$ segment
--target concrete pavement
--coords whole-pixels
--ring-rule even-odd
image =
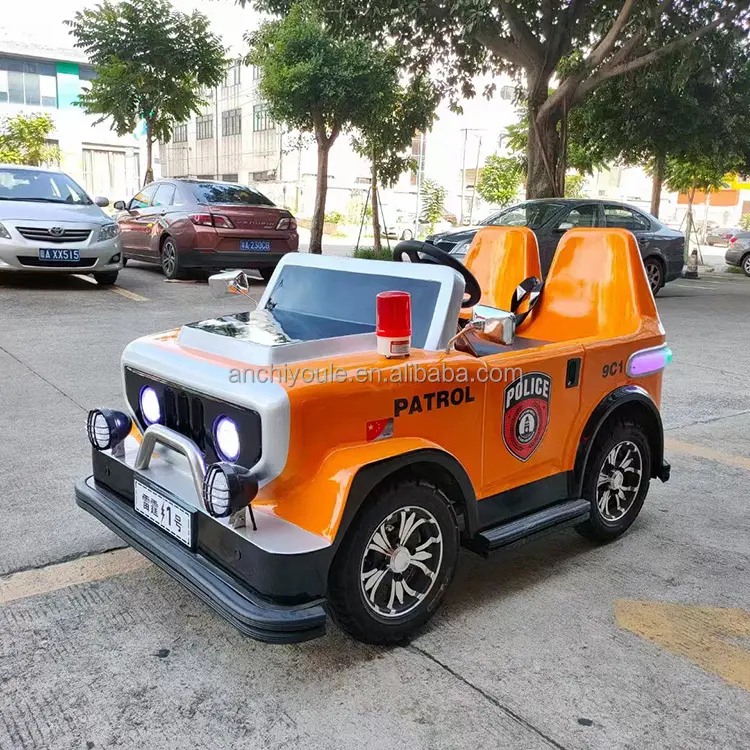
[[[750,731],[750,693],[740,686],[750,635],[713,628],[706,617],[690,617],[685,654],[654,640],[653,626],[665,604],[682,605],[690,612],[750,612],[750,516],[747,503],[750,451],[750,353],[747,348],[750,278],[723,275],[669,284],[657,301],[676,358],[665,376],[663,411],[674,475],[667,485],[654,482],[642,514],[628,535],[599,548],[570,531],[483,560],[464,552],[446,603],[429,628],[405,648],[381,649],[355,644],[331,625],[325,639],[290,647],[267,646],[245,639],[171,579],[130,551],[101,553],[122,543],[73,504],[72,481],[87,472],[90,459],[84,432],[85,411],[93,405],[121,406],[119,355],[125,343],[138,336],[237,308],[236,299],[212,300],[205,284],[172,284],[148,267],[134,264],[122,273],[118,286],[136,298],[77,279],[0,279],[0,443],[3,449],[0,482],[0,750],[90,748],[492,748],[745,749]]]

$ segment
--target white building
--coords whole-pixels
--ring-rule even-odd
[[[314,137],[287,132],[271,120],[257,90],[257,70],[238,63],[231,68],[223,85],[203,93],[207,103],[199,116],[175,127],[171,143],[160,145],[161,167],[164,176],[216,179],[253,184],[278,203],[287,206],[302,218],[312,216],[317,172],[317,153]],[[472,206],[473,183],[477,164],[481,167],[487,156],[502,150],[502,136],[505,128],[516,120],[512,86],[505,80],[498,82],[498,91],[492,101],[479,97],[464,103],[464,114],[452,113],[446,103],[441,105],[435,125],[423,138],[415,137],[411,151],[417,160],[422,149],[424,176],[437,182],[447,190],[446,209],[460,220],[462,192],[464,197],[464,217],[479,217],[487,208],[477,197]],[[329,160],[327,211],[338,211],[351,223],[359,222],[370,182],[370,163],[354,152],[348,134],[341,134],[331,149]],[[386,221],[394,221],[396,213],[413,214],[417,209],[417,172],[406,172],[393,189],[382,191],[381,197]]]
[[[56,124],[49,141],[58,145],[61,152],[60,167],[83,185],[91,195],[104,195],[112,201],[133,195],[140,188],[145,170],[145,141],[140,134],[118,137],[106,122],[95,126],[96,117],[86,115],[75,103],[80,93],[94,76],[93,68],[87,64],[85,55],[78,50],[47,47],[0,38],[0,119],[20,114],[48,113]]]

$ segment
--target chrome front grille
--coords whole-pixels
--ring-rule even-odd
[[[33,227],[21,227],[19,226],[15,228],[25,239],[47,243],[62,243],[83,242],[88,239],[91,233],[91,229],[72,229]]]

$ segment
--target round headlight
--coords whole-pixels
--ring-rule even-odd
[[[224,517],[230,514],[230,491],[228,481],[226,476],[219,465],[212,465],[205,476],[203,489],[204,499],[208,512],[215,517]]]
[[[105,409],[96,409],[89,412],[87,420],[87,434],[92,445],[99,450],[106,450],[122,442],[130,432],[132,425],[130,418],[122,412]]]
[[[141,389],[139,400],[141,412],[145,420],[149,424],[153,424],[161,421],[161,408],[158,396],[156,392],[152,387],[147,386]]]
[[[216,421],[214,427],[214,435],[215,443],[221,458],[232,463],[239,458],[240,452],[240,440],[237,426],[234,421],[227,417],[223,416]]]

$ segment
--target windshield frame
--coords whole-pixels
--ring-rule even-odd
[[[189,183],[190,192],[198,204],[210,206],[215,205],[246,207],[277,207],[270,198],[254,187],[240,184],[219,182],[206,180],[207,181],[193,182]],[[223,190],[229,193],[224,197],[231,197],[231,191],[238,195],[242,190],[261,199],[254,202],[249,202],[238,200],[208,200],[205,192],[212,189]]]
[[[2,165],[0,169],[0,201],[41,203],[53,205],[75,206],[94,205],[93,201],[82,187],[74,180],[63,172],[55,170],[44,170],[29,168],[23,165]],[[26,184],[33,188],[41,185],[45,177],[50,183],[50,194],[53,188],[60,196],[48,195],[27,195],[13,196],[12,188],[4,184],[3,175],[11,174],[11,179],[18,185],[23,184],[28,174],[28,180]],[[65,188],[71,197],[75,196],[77,200],[72,200],[62,197]],[[9,191],[10,195],[3,195],[5,191]]]

